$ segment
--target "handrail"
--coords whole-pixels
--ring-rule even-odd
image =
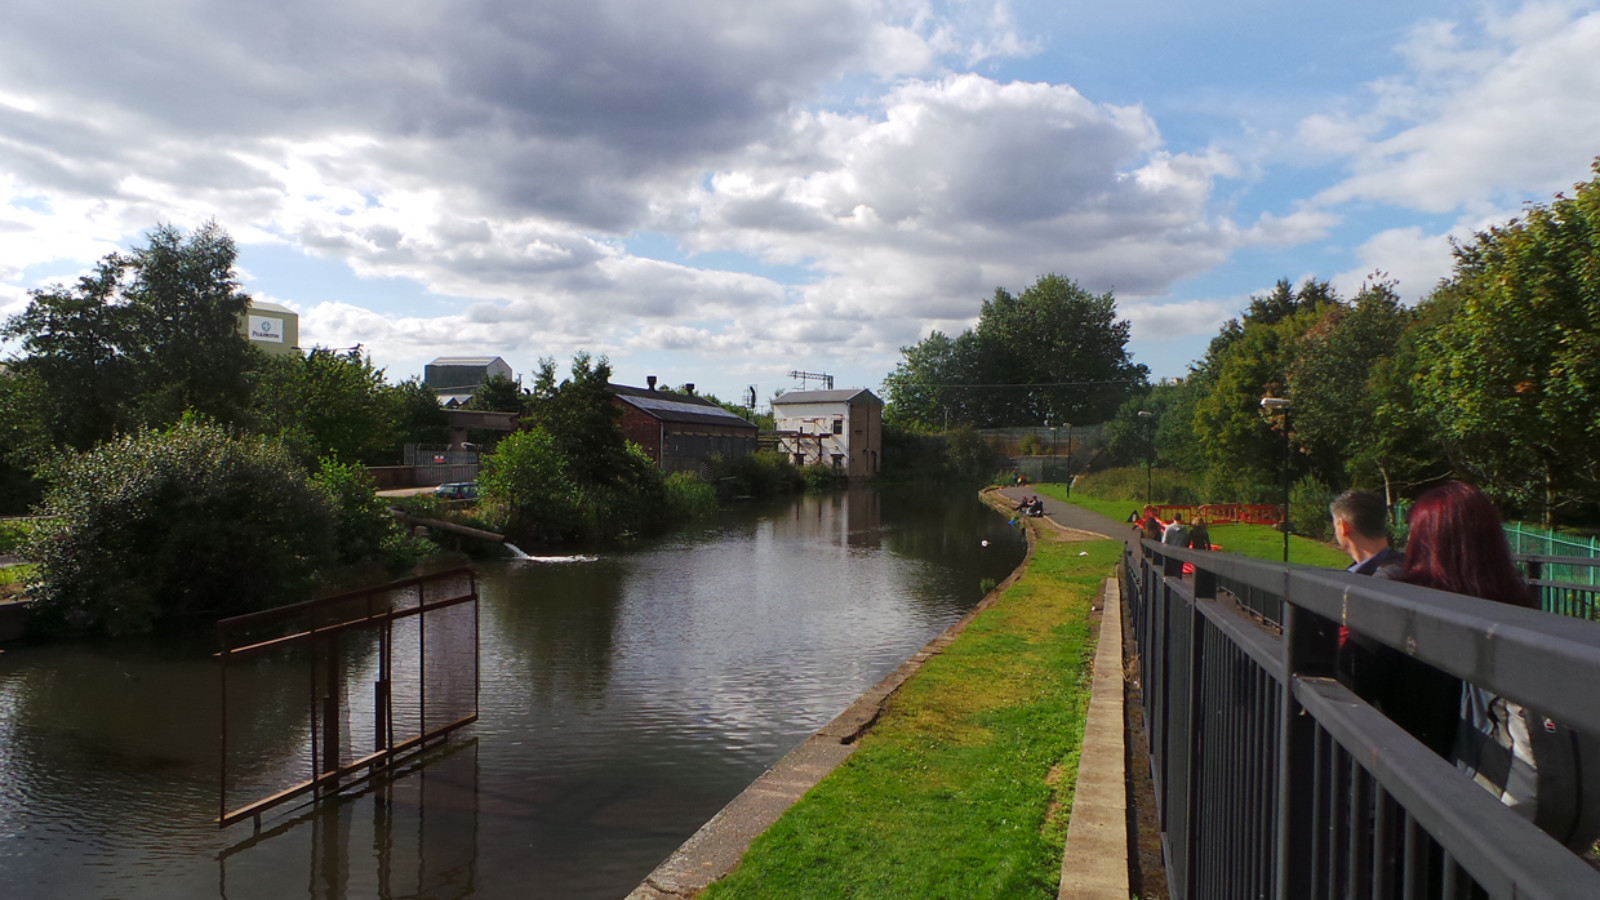
[[[1600,896],[1600,873],[1492,796],[1334,677],[1340,628],[1395,649],[1409,658],[1530,706],[1581,732],[1600,735],[1600,692],[1571,689],[1600,681],[1600,624],[1345,572],[1182,549],[1142,539],[1125,556],[1125,592],[1132,614],[1157,810],[1165,838],[1170,889],[1175,900],[1264,896],[1287,900],[1316,896],[1465,897],[1469,882],[1495,898]],[[1182,577],[1184,562],[1193,565],[1194,577]],[[1254,609],[1234,598],[1248,593]]]

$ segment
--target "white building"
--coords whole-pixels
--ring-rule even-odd
[[[252,299],[239,323],[239,331],[256,347],[272,354],[300,353],[298,315],[288,308],[268,302]]]
[[[865,388],[839,390],[799,391],[782,394],[772,401],[778,447],[798,465],[827,465],[851,479],[873,478],[881,470],[882,430],[882,401]]]

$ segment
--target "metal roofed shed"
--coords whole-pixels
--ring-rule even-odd
[[[423,381],[442,397],[453,394],[471,395],[478,385],[494,374],[514,380],[513,370],[502,358],[496,357],[440,357],[425,366]]]
[[[625,437],[642,448],[664,472],[689,471],[707,474],[712,457],[728,460],[739,459],[756,450],[758,431],[757,426],[718,405],[692,394],[613,384],[607,386],[622,412],[620,424]]]

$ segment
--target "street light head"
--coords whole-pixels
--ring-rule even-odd
[[[1283,398],[1269,397],[1261,398],[1260,405],[1263,409],[1274,410],[1287,408],[1290,404],[1290,400]]]
[[[1138,416],[1142,418],[1149,418],[1153,416],[1152,412],[1146,410],[1142,410],[1138,412]]]

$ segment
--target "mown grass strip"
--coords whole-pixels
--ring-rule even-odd
[[[1211,541],[1228,552],[1235,552],[1252,558],[1281,561],[1283,556],[1283,540],[1281,532],[1268,525],[1227,524],[1210,526]],[[1042,484],[1029,487],[1037,493],[1075,505],[1123,523],[1130,513],[1142,509],[1142,504],[1134,504],[1127,501],[1109,501],[1085,496],[1079,491],[1068,500],[1064,484]],[[1290,535],[1290,562],[1325,567],[1346,568],[1351,559],[1333,546],[1296,535]]]
[[[945,652],[930,660],[895,694],[854,755],[815,787],[753,844],[736,870],[701,896],[708,898],[828,898],[1054,898],[1087,702],[1094,643],[1089,610],[1121,554],[1117,542],[1061,543],[1045,541],[1037,547],[1026,575],[973,621]]]

